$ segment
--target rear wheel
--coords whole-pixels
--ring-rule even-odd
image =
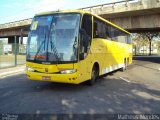
[[[127,71],[127,61],[128,60],[124,59],[124,65],[121,69],[121,70],[123,73],[126,69]]]
[[[88,81],[87,80],[88,84],[89,85],[93,85],[98,77],[99,75],[99,71],[97,67],[95,65],[92,69],[91,79]]]

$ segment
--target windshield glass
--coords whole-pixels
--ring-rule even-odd
[[[27,60],[33,61],[46,62],[63,62],[63,61],[67,62],[76,61],[77,59],[78,36],[79,28],[80,14],[77,14],[74,13],[70,14],[56,14],[48,16],[41,16],[35,17],[33,21],[31,26],[31,30],[28,38],[27,55]]]

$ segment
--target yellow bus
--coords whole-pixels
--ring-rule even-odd
[[[31,80],[35,80],[53,82],[69,83],[78,84],[85,81],[92,85],[98,77],[105,74],[113,71],[119,69],[125,70],[127,65],[132,63],[132,44],[131,37],[130,33],[114,24],[98,16],[88,12],[80,10],[72,10],[68,11],[63,11],[49,12],[35,15],[33,19],[28,37],[26,63],[26,72],[27,78]]]

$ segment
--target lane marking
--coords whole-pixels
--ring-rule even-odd
[[[130,81],[122,77],[119,77],[120,79],[125,81],[129,83],[130,83]]]

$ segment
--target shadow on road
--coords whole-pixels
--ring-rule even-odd
[[[141,84],[135,83],[128,83],[124,81],[120,80],[116,78],[112,78],[112,76],[107,77],[109,76],[99,79],[94,86],[88,86],[84,84],[76,85],[67,84],[49,83],[33,81],[28,81],[24,79],[21,79],[21,84],[19,83],[20,79],[15,82],[11,82],[14,83],[5,87],[1,81],[0,82],[0,113],[13,113],[50,114],[54,114],[52,113],[59,114],[100,114],[133,113],[137,113],[135,114],[142,113],[159,113],[160,109],[159,102],[160,104],[160,91],[152,89],[147,86]]]

